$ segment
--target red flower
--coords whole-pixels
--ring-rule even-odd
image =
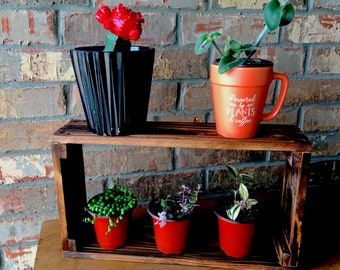
[[[144,21],[140,12],[135,12],[128,8],[124,6],[120,3],[117,7],[113,8],[111,12],[108,6],[101,6],[98,10],[96,14],[96,18],[98,22],[102,23],[104,28],[108,30],[112,33],[125,40],[138,40],[142,32],[142,24]]]

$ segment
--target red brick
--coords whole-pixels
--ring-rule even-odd
[[[327,131],[334,131],[340,129],[339,123],[340,115],[340,107],[306,107],[304,111],[303,130],[306,132]]]
[[[207,113],[201,112],[192,112],[185,111],[181,111],[177,112],[151,116],[149,118],[150,121],[164,121],[183,122],[193,122],[195,119],[196,118],[200,119],[200,122],[204,123],[206,118],[207,118]]]
[[[287,108],[283,107],[280,111],[276,118],[272,119],[274,120],[267,121],[263,121],[262,123],[271,124],[282,124],[297,125],[298,123],[298,113],[299,113],[298,109],[294,108]],[[265,109],[265,112],[269,112],[270,111],[272,107]]]
[[[44,6],[48,5],[49,6],[54,5],[61,6],[59,5],[68,6],[72,5],[77,6],[75,5],[82,6],[87,6],[91,3],[90,2],[89,0],[74,0],[70,1],[60,0],[52,0],[54,1],[48,0],[38,0],[40,1],[32,0],[24,0],[26,1],[18,0],[6,0],[5,3],[13,5],[20,5],[25,6],[29,5],[40,6]]]
[[[47,213],[49,214],[38,216],[31,216],[12,218],[0,219],[0,232],[1,230],[0,239],[0,245],[4,246],[7,245],[11,245],[17,243],[28,243],[38,241],[42,222],[47,219],[56,219],[58,214],[54,214]]]
[[[2,44],[31,45],[39,44],[56,45],[57,43],[56,30],[54,27],[54,22],[56,18],[56,13],[53,11],[25,10],[7,10],[2,8],[0,11],[0,18],[2,31],[0,36]]]
[[[338,156],[340,153],[340,133],[329,133],[327,134],[316,134],[308,135],[308,137],[311,141],[313,145],[313,149],[312,154],[313,157],[332,156]]]
[[[166,112],[175,111],[178,97],[177,96],[177,87],[178,87],[176,83],[172,83],[166,82],[168,83],[153,84],[151,90],[148,111],[149,112]]]
[[[195,170],[188,172],[177,172],[165,173],[147,176],[137,177],[134,180],[134,187],[136,188],[135,192],[140,200],[149,200],[154,198],[158,196],[164,196],[171,193],[177,192],[181,186],[184,184],[190,187],[194,187],[198,184],[201,184],[204,188],[203,175],[200,170]]]
[[[288,75],[302,75],[304,71],[304,65],[305,57],[306,53],[303,47],[299,47],[277,48],[271,48],[263,47],[256,53],[256,57],[269,60],[274,63],[274,71],[280,73]]]
[[[39,213],[56,211],[58,210],[57,206],[55,186],[53,185],[36,186],[16,188],[0,189],[0,215],[23,214],[37,214]]]
[[[49,154],[38,154],[34,155],[5,156],[0,157],[0,184],[16,184],[28,181],[44,180],[49,179],[53,179],[54,176],[53,171],[53,167],[51,157]]]
[[[105,188],[105,181],[102,179],[95,179],[97,180],[92,180],[86,181],[86,190],[87,200],[91,199],[94,196],[102,192],[104,192]]]
[[[3,269],[13,270],[16,269],[30,270],[34,269],[34,259],[36,255],[37,247],[36,245],[30,245],[32,246],[14,247],[4,247],[3,250],[4,264],[1,265],[4,267]]]
[[[176,40],[176,13],[142,13],[146,23],[143,24],[143,30],[142,34],[140,38],[136,43],[137,44],[148,46],[162,46],[175,44]],[[184,2],[192,2],[190,1],[181,1]]]
[[[100,23],[97,22],[95,18],[95,11],[83,13],[65,12],[62,14],[65,26],[64,29],[64,40],[65,44],[69,44],[82,46],[87,45],[103,45],[105,40],[105,36],[107,32]],[[145,20],[141,37],[138,41],[134,41],[133,44],[149,46],[157,46],[173,44],[176,40],[175,30],[176,22],[176,13],[143,13],[143,17]]]
[[[260,0],[256,1],[250,0],[235,1],[227,0],[213,0],[211,5],[215,8],[226,8],[247,9],[263,9],[264,7],[268,2],[268,0]],[[304,0],[295,0],[293,4],[296,9],[306,9],[306,1]]]
[[[313,78],[303,79],[294,79],[290,78],[289,83],[289,89],[285,101],[285,105],[293,105],[314,104],[318,104],[333,103],[340,102],[340,91],[335,90],[339,88],[340,82],[340,78],[321,78],[317,79]]]
[[[57,82],[74,80],[74,74],[69,54],[69,50],[57,50],[31,49],[13,49],[9,50],[2,48],[0,50],[0,61],[1,73],[0,82],[4,83],[11,82],[48,82],[55,81]]]
[[[138,1],[132,0],[125,0],[124,5],[128,6],[134,10],[137,10],[136,7],[145,7],[165,9],[165,8],[174,9],[202,9],[207,5],[207,1],[205,0],[195,0],[187,1],[179,0],[163,1],[159,0],[155,1],[142,0]],[[123,1],[119,0],[103,0],[99,2],[103,3],[101,4],[107,5],[111,7],[119,5],[117,4]]]
[[[63,11],[62,14],[62,19],[64,23],[64,43],[66,44],[83,46],[86,45],[103,45],[105,40],[105,29],[96,21],[95,16],[96,11],[90,12],[75,12]]]
[[[313,47],[311,53],[311,57],[310,64],[308,67],[308,73],[313,74],[325,74],[340,73],[339,56],[340,58],[340,48],[338,47]]]
[[[263,28],[263,21],[261,13],[249,14],[245,14],[235,13],[231,14],[215,13],[184,13],[181,18],[181,22],[183,26],[181,30],[182,39],[184,44],[195,44],[197,39],[201,34],[213,31],[217,31],[222,34],[222,38],[216,41],[219,44],[224,44],[227,38],[232,38],[243,43],[243,42],[248,43],[255,42],[256,38]],[[278,41],[278,34],[267,36],[263,43],[273,43]]]
[[[1,131],[0,135],[1,137],[0,152],[4,152],[24,150],[47,150],[51,149],[50,142],[50,137],[57,129],[66,124],[66,120],[61,121],[47,121],[35,122],[31,121],[27,122],[5,122],[1,124]]]
[[[253,189],[264,189],[272,187],[280,190],[283,176],[283,165],[273,165],[271,166],[257,166],[245,167],[239,168],[242,173],[246,173],[254,178],[255,182],[251,187]],[[208,191],[212,193],[217,193],[229,191],[234,188],[234,183],[227,174],[225,168],[209,170],[209,187]],[[229,162],[230,165],[233,162]]]
[[[183,108],[185,110],[208,110],[213,108],[213,105],[211,87],[210,82],[204,82],[206,83],[196,84],[188,84],[184,85],[184,89]]]
[[[1,71],[0,76],[0,82],[3,83],[14,82],[19,81],[21,80],[20,75],[21,66],[20,57],[20,53],[19,51],[14,49],[0,48],[0,67]]]
[[[340,19],[340,15],[320,14],[310,14],[308,15],[296,15],[292,23],[285,27],[285,41],[293,43],[336,43],[340,42],[340,33],[339,29]]]
[[[117,148],[117,150],[87,151],[84,156],[85,170],[86,176],[121,174],[130,172],[149,171],[158,171],[171,170],[173,166],[172,162],[173,158],[171,149],[165,148],[141,147],[124,147],[120,148]]]
[[[326,9],[335,10],[335,11],[340,9],[340,2],[337,0],[314,0],[313,3],[313,7],[316,9]]]
[[[20,51],[18,56],[22,64],[20,71],[20,80],[25,81],[40,81],[44,82],[49,81],[55,81],[59,82],[64,81],[69,81],[74,79],[74,74],[69,54],[69,50],[59,50],[51,51],[39,49],[32,49],[30,50],[23,50],[21,53]]]
[[[168,80],[171,79],[181,79],[198,78],[207,77],[208,73],[206,69],[207,55],[195,55],[194,50],[192,49],[169,49],[167,50],[156,50],[154,66],[153,74],[153,78],[156,79]]]
[[[37,117],[62,115],[66,115],[66,102],[62,86],[54,86],[56,87],[32,88],[19,88],[7,89],[0,92],[0,118],[14,118]],[[44,102],[40,101],[44,100]]]
[[[227,8],[246,9],[262,9],[268,1],[267,0],[251,1],[247,0],[239,1],[217,0],[213,0],[212,2],[212,6],[215,8]]]
[[[177,154],[177,164],[178,168],[185,168],[207,166],[228,164],[227,163],[243,162],[251,160],[255,161],[263,161],[265,156],[264,152],[238,151],[213,150],[206,149],[178,149]]]
[[[80,95],[77,84],[75,83],[70,87],[71,89],[71,99],[70,99],[68,104],[70,113],[74,116],[78,118],[80,115],[84,120],[85,118],[84,112],[83,108]]]

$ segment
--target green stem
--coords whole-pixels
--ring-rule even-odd
[[[104,51],[111,52],[113,52],[117,41],[118,40],[118,36],[116,36],[116,35],[109,32],[106,34],[106,38]]]
[[[223,57],[223,53],[217,45],[214,40],[212,40],[212,44],[218,52],[219,53],[221,57]]]
[[[264,38],[269,32],[269,30],[266,25],[265,25],[263,29],[257,38],[255,43],[254,46],[257,47],[260,45]],[[242,64],[246,64],[253,55],[255,54],[256,50],[254,51],[248,55],[248,56]]]
[[[266,25],[265,25],[263,29],[259,35],[254,45],[257,47],[258,47],[263,40],[265,36],[269,33],[269,30]]]

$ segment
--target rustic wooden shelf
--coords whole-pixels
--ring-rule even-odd
[[[191,265],[223,268],[231,266],[235,269],[244,267],[257,269],[294,267],[298,265],[301,243],[303,210],[306,193],[307,175],[312,147],[308,139],[297,126],[287,125],[261,125],[255,138],[247,139],[230,139],[222,137],[216,133],[214,124],[171,122],[148,122],[144,132],[135,135],[113,137],[101,136],[89,132],[85,121],[71,121],[52,135],[51,142],[59,210],[62,248],[64,256],[100,259]],[[195,249],[195,243],[182,256],[166,256],[158,252],[152,239],[145,237],[151,228],[143,215],[133,218],[132,226],[136,226],[133,231],[139,232],[137,228],[144,228],[128,242],[127,246],[119,250],[107,252],[99,248],[92,234],[92,227],[82,222],[83,209],[86,204],[86,193],[82,145],[148,146],[155,147],[189,148],[264,151],[276,151],[283,152],[286,157],[286,167],[279,206],[281,213],[275,221],[273,232],[273,241],[268,232],[264,239],[258,242],[268,244],[264,246],[255,246],[250,256],[241,260],[237,260],[227,257],[219,250],[214,241],[207,244],[208,248]],[[202,220],[197,225],[198,230],[202,231]],[[209,227],[208,231],[216,231]],[[206,212],[204,214],[210,215],[212,213]]]

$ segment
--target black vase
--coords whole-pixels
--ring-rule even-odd
[[[74,48],[71,51],[71,58],[87,123],[89,130],[99,135],[115,136],[131,134],[141,132],[146,123],[150,93],[152,78],[155,49],[147,47],[136,46],[132,46],[130,51],[116,52],[103,52],[104,46],[100,46]]]

